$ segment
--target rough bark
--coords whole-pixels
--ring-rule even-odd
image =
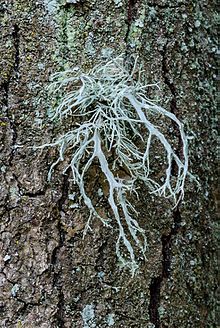
[[[215,137],[216,133],[213,96],[215,89],[215,47],[211,36],[215,37],[214,25],[215,17],[215,3],[211,1],[130,0],[112,1],[75,1],[23,0],[2,0],[0,6],[1,31],[0,120],[1,155],[0,164],[1,190],[0,209],[1,220],[0,259],[0,327],[61,327],[86,328],[97,327],[156,328],[217,327],[215,316],[216,278],[216,211],[217,195],[215,151]],[[198,178],[200,185],[188,180],[184,200],[175,210],[167,200],[153,198],[145,189],[136,204],[139,214],[140,225],[145,229],[148,239],[147,260],[140,259],[140,269],[133,279],[128,271],[119,268],[115,254],[116,230],[106,228],[95,218],[92,224],[93,230],[83,238],[83,230],[88,214],[76,187],[72,184],[70,171],[62,176],[62,164],[58,167],[51,183],[47,183],[47,172],[57,154],[52,150],[33,151],[32,146],[41,144],[52,139],[57,128],[47,121],[46,111],[50,103],[45,87],[51,73],[65,67],[81,65],[86,69],[90,67],[100,58],[102,49],[113,48],[116,54],[124,53],[128,56],[139,53],[147,81],[160,81],[164,106],[180,118],[194,138],[190,142],[190,170]],[[92,192],[99,185],[104,184],[95,166],[89,182]],[[103,214],[110,215],[105,197],[100,200],[93,194]],[[71,209],[72,202],[67,195],[76,192],[76,207]],[[176,135],[174,126],[169,133]]]

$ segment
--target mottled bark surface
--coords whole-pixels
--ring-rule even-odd
[[[88,1],[10,0],[3,0],[0,4],[1,52],[0,89],[0,146],[1,152],[0,165],[1,191],[0,206],[1,228],[0,249],[0,327],[57,327],[90,328],[94,327],[156,328],[217,327],[215,316],[216,281],[215,240],[216,226],[215,205],[217,197],[215,174],[215,123],[213,95],[215,90],[215,46],[211,39],[214,35],[215,5],[212,1],[153,1],[142,0]],[[149,245],[146,261],[140,258],[140,269],[134,278],[126,270],[120,270],[115,253],[116,230],[106,228],[95,218],[92,224],[93,230],[83,238],[83,229],[88,216],[88,212],[71,180],[71,174],[62,175],[62,165],[57,166],[52,182],[47,183],[47,172],[56,155],[56,150],[35,151],[30,147],[50,141],[59,127],[51,125],[46,119],[46,111],[51,102],[45,89],[50,74],[56,70],[81,64],[86,69],[100,58],[102,49],[113,48],[116,54],[139,54],[145,69],[146,81],[161,82],[163,105],[185,123],[186,128],[193,137],[190,143],[190,169],[200,182],[200,186],[191,181],[187,181],[184,202],[174,210],[169,202],[162,199],[154,199],[144,188],[139,201],[135,200],[141,226],[146,230]],[[89,182],[94,199],[103,215],[109,216],[106,197],[99,198],[96,193],[97,186],[105,184],[95,166]],[[68,195],[75,192],[75,199],[71,200]],[[176,132],[171,126],[170,134],[174,136]]]

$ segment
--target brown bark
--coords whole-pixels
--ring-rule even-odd
[[[80,0],[75,3],[69,1],[29,0],[2,0],[0,6],[1,31],[0,116],[1,159],[0,166],[1,187],[0,212],[1,221],[0,258],[0,327],[61,327],[88,328],[97,327],[156,328],[217,327],[215,316],[216,274],[216,210],[217,196],[215,158],[215,114],[213,96],[215,89],[215,51],[214,39],[215,3],[211,1],[149,1],[145,0],[97,1]],[[136,206],[139,211],[140,224],[146,231],[149,246],[146,260],[140,259],[140,269],[133,279],[127,270],[120,270],[115,253],[115,246],[117,227],[108,230],[95,218],[92,223],[92,230],[83,238],[83,230],[88,214],[87,208],[82,202],[77,188],[72,184],[70,172],[62,176],[62,164],[57,167],[51,183],[47,183],[47,172],[56,155],[55,150],[34,151],[32,147],[51,140],[59,128],[50,124],[47,119],[46,110],[50,103],[45,87],[51,73],[63,67],[81,65],[86,69],[94,64],[100,58],[102,49],[113,48],[116,54],[125,53],[128,59],[131,54],[139,54],[144,67],[144,74],[147,81],[160,81],[163,95],[164,106],[180,118],[194,138],[190,142],[190,170],[200,180],[200,186],[188,179],[184,199],[180,206],[173,209],[169,202],[162,199],[154,199],[144,188]],[[91,192],[103,181],[95,167],[89,182]],[[77,207],[71,210],[68,194],[76,192]],[[99,204],[99,210],[110,216],[105,196]],[[176,134],[174,127],[171,133]]]

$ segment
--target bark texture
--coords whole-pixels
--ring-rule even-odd
[[[0,326],[10,328],[32,327],[95,328],[119,327],[132,328],[217,328],[215,316],[216,278],[216,213],[217,195],[215,151],[215,137],[216,133],[213,96],[215,89],[215,51],[214,39],[215,1],[127,0],[108,1],[4,0],[0,4],[1,51],[0,70],[0,177],[1,181],[0,214]],[[51,183],[47,183],[47,175],[50,165],[56,157],[56,152],[52,150],[34,151],[31,147],[51,140],[59,127],[50,125],[46,118],[46,111],[51,102],[45,88],[51,73],[66,67],[81,65],[86,69],[92,66],[108,48],[113,49],[116,54],[125,53],[128,57],[138,53],[144,68],[146,80],[150,82],[161,81],[163,105],[183,121],[193,138],[190,142],[190,170],[200,180],[200,186],[188,180],[184,200],[179,207],[173,209],[169,202],[162,199],[154,199],[143,187],[140,199],[136,202],[140,224],[146,230],[149,246],[146,260],[140,259],[140,269],[133,279],[128,271],[120,270],[115,253],[116,230],[103,227],[102,223],[95,219],[92,224],[93,230],[83,238],[83,229],[88,216],[88,211],[82,202],[77,188],[72,184],[70,171],[62,176],[62,164],[57,167]],[[96,191],[98,187],[106,185],[95,166],[88,181],[93,198],[103,215],[109,216],[106,197],[98,198]],[[171,127],[170,134],[175,137],[175,127]],[[76,195],[74,201],[69,198],[69,192]]]

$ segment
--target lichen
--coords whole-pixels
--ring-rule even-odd
[[[44,4],[47,10],[50,14],[54,14],[56,12],[57,8],[58,5],[57,0],[44,0]]]
[[[64,161],[66,151],[72,151],[72,157],[64,172],[71,168],[74,181],[78,186],[84,202],[91,212],[87,223],[86,230],[90,229],[90,221],[93,215],[97,217],[106,225],[110,224],[98,212],[87,192],[85,182],[86,176],[94,162],[98,160],[101,171],[108,183],[108,202],[118,226],[119,234],[116,245],[116,253],[122,266],[128,266],[133,273],[138,268],[133,247],[127,236],[123,223],[124,219],[134,243],[140,250],[144,256],[147,245],[145,232],[139,225],[135,218],[138,214],[128,199],[128,194],[138,195],[137,182],[142,181],[153,194],[174,199],[175,204],[183,197],[185,180],[188,173],[188,142],[182,124],[174,114],[157,105],[145,95],[146,89],[150,87],[157,87],[157,85],[142,85],[140,74],[137,81],[133,78],[137,68],[137,60],[130,74],[123,63],[123,55],[111,60],[105,59],[105,61],[97,65],[87,74],[83,72],[77,67],[54,75],[52,83],[49,88],[50,92],[57,95],[64,88],[71,89],[61,98],[59,105],[50,111],[52,121],[62,124],[64,119],[70,116],[81,119],[80,123],[76,123],[74,129],[70,130],[53,142],[40,146],[40,148],[49,147],[59,147],[59,156],[57,160],[51,167],[49,174],[49,180],[54,168],[58,163]],[[175,123],[179,131],[183,151],[181,159],[173,147],[161,130],[160,124],[162,120],[155,124],[158,115]],[[164,161],[167,165],[164,176],[160,176],[160,180],[152,176],[151,162],[150,158],[154,156],[152,149],[152,143],[156,138],[164,150]],[[172,176],[173,162],[176,166],[177,170],[176,177]],[[119,168],[123,168],[127,173],[124,177],[118,173]],[[124,246],[129,255],[129,259],[122,255],[122,250]],[[113,163],[109,164],[109,157],[113,156]]]
[[[96,327],[95,318],[95,313],[94,308],[95,308],[93,304],[87,304],[83,309],[81,313],[81,314],[83,321],[83,328],[94,328]]]
[[[108,320],[106,320],[109,327],[113,326],[115,323],[114,317],[115,317],[114,313],[110,313],[109,315],[108,313],[107,319]]]

